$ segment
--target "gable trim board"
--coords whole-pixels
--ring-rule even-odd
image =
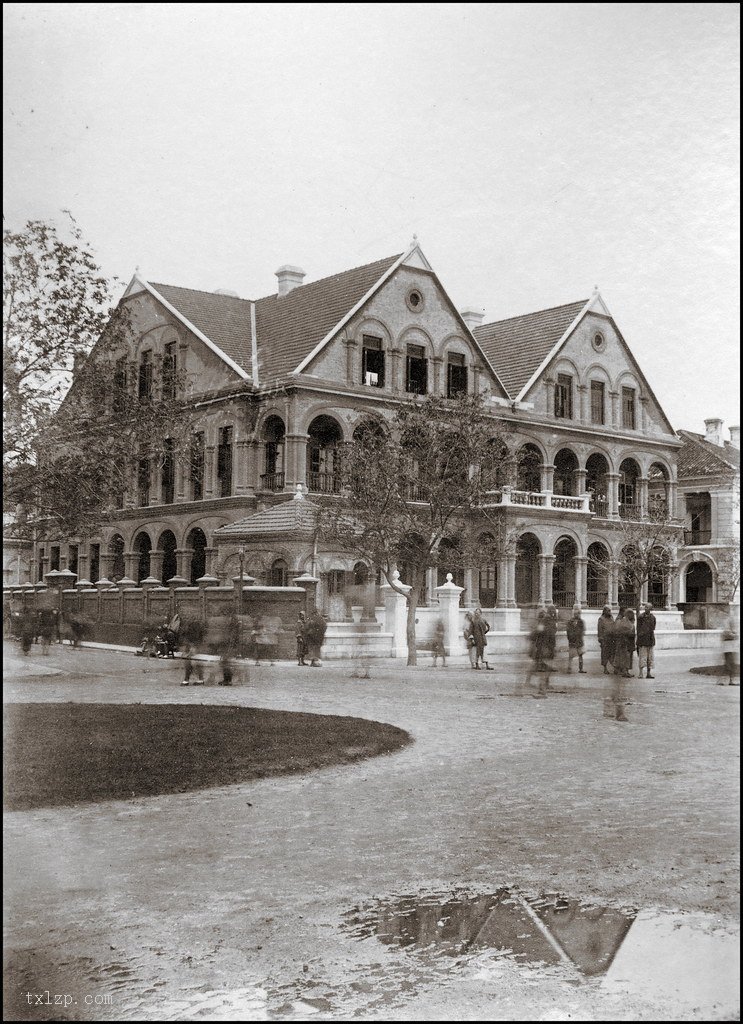
[[[607,318],[614,328],[627,356],[639,378],[647,389],[648,393],[654,402],[670,434],[675,435],[676,433],[648,381],[638,364],[628,344],[624,338],[614,318],[609,312],[600,295],[597,291],[579,313],[518,394],[515,400],[523,401],[529,392],[539,380],[546,369],[557,356],[584,317],[590,312]],[[592,309],[594,303],[600,303],[605,312]]]
[[[291,373],[297,375],[305,371],[314,359],[349,322],[393,275],[401,266],[409,266],[414,269],[424,271],[432,276],[463,331],[481,358],[484,365],[492,374],[506,398],[508,394],[494,368],[471,331],[454,305],[446,290],[421,250],[419,244],[416,242],[390,266],[362,297],[325,336]]]
[[[192,323],[153,287],[150,283],[136,276],[132,280],[136,279],[153,298],[161,304],[192,333],[244,380],[251,382],[253,378],[210,339]],[[135,293],[130,293],[131,283],[124,297],[128,297]]]

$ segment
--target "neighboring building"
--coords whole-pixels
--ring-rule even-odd
[[[396,405],[416,394],[491,393],[494,417],[504,420],[520,457],[516,483],[493,492],[493,506],[501,509],[517,546],[496,563],[462,574],[466,602],[503,610],[496,623],[514,625],[519,611],[547,602],[596,608],[634,599],[621,590],[615,563],[623,541],[623,523],[640,519],[651,505],[676,516],[677,458],[680,442],[598,291],[585,300],[490,324],[475,310],[457,311],[415,240],[405,253],[303,285],[304,272],[288,265],[277,271],[278,293],[258,300],[151,283],[135,275],[124,295],[136,328],[136,342],[128,354],[130,386],[153,386],[176,366],[186,374],[188,394],[201,415],[188,472],[177,464],[164,473],[142,466],[117,518],[94,539],[70,538],[38,546],[34,573],[39,578],[54,566],[88,577],[179,580],[186,585],[208,574],[227,581],[236,576],[242,556],[246,571],[263,582],[284,583],[309,570],[320,576],[320,604],[334,616],[347,615],[356,587],[363,586],[370,569],[346,554],[322,547],[307,524],[311,503],[332,501],[339,488],[340,449],[369,418],[393,416]],[[677,597],[666,580],[652,582],[649,597],[657,607],[670,609]],[[428,572],[424,600],[431,600],[446,570]],[[608,564],[606,575],[596,569],[597,560]]]
[[[713,605],[739,604],[740,486],[740,427],[730,427],[731,441],[722,438],[722,419],[705,419],[705,435],[682,429],[678,432],[684,444],[678,455],[680,511],[684,517],[684,545],[679,549],[680,586],[679,600],[688,606],[688,621],[692,621],[697,608]]]
[[[3,586],[17,586],[29,580],[32,576],[34,548],[32,541],[17,537],[16,522],[11,516],[3,515]]]

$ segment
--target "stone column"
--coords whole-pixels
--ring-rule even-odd
[[[640,513],[642,517],[647,516],[649,500],[648,487],[649,481],[647,477],[643,476],[638,477],[638,503],[640,506]]]
[[[638,426],[641,432],[646,432],[648,424],[647,407],[648,397],[642,393],[639,398],[639,422]]]
[[[676,607],[680,599],[679,594],[679,586],[680,576],[678,563],[674,562],[669,564],[669,571],[666,583],[666,595],[665,610],[669,611]]]
[[[85,553],[79,552],[78,557],[78,580],[88,580],[89,564],[89,554]]]
[[[587,473],[585,469],[578,468],[575,473],[575,485],[576,495],[581,496],[586,492],[586,479]]]
[[[619,482],[619,473],[608,473],[606,476],[607,488],[608,518],[617,519],[619,515],[618,508]]]
[[[507,596],[508,568],[507,557],[503,556],[498,560],[497,569],[497,577],[496,581],[497,593],[496,608],[502,608],[507,607],[508,594]]]
[[[545,606],[553,603],[553,567],[555,559],[555,554],[539,554],[540,571],[539,586],[539,601],[540,605]]]
[[[136,578],[138,572],[139,560],[139,552],[135,551],[124,551],[125,577],[132,580]]]
[[[461,595],[464,589],[454,584],[452,574],[447,572],[447,582],[435,588],[445,627],[445,647],[447,655],[460,655],[466,653],[462,632],[459,628],[459,608]]]
[[[464,569],[464,591],[467,595],[466,600],[467,604],[474,607],[480,605],[479,588],[479,572],[471,568]]]
[[[647,581],[641,585],[640,590],[639,598],[642,605],[648,602],[648,595],[649,585]]]
[[[516,554],[508,554],[506,557],[506,604],[509,609],[517,609],[516,594],[516,584],[515,580],[516,558]]]
[[[149,473],[149,506],[162,504],[161,475],[160,467],[156,458],[150,458]]]
[[[205,499],[213,498],[216,493],[216,447],[213,445],[206,445],[204,452],[204,468],[203,495]]]
[[[292,492],[296,490],[296,485],[300,482],[304,488],[307,484],[307,447],[309,439],[309,434],[286,434],[285,439],[285,489]]]
[[[149,578],[162,582],[164,552],[153,550],[150,553],[150,565]]]
[[[218,555],[218,547],[205,547],[205,575],[215,577],[215,572],[217,567]]]
[[[100,579],[109,579],[112,572],[115,557],[113,554],[101,552],[99,557],[100,567]]]
[[[313,613],[317,607],[316,598],[319,579],[308,573],[304,573],[298,576],[292,581],[292,585],[302,587],[305,591],[305,614],[309,615],[312,611]]]
[[[397,348],[390,348],[388,353],[389,357],[389,387],[391,391],[398,392],[403,389],[404,385],[400,381],[401,371],[400,366],[402,351]]]
[[[711,529],[710,543],[715,545],[718,541],[720,536],[719,493],[710,489],[709,493],[710,497],[710,531]]]
[[[676,481],[669,481],[666,489],[668,513],[669,519],[675,518],[677,514],[678,502],[678,485]]]
[[[193,549],[184,548],[175,550],[177,566],[177,576],[185,579],[190,580],[191,576],[191,559],[193,555]]]
[[[442,385],[441,377],[442,357],[438,356],[433,356],[431,360],[433,367],[433,384],[432,393],[436,395],[445,395],[445,383]]]
[[[588,421],[587,402],[587,397],[588,387],[584,384],[580,384],[576,387],[578,392],[579,420],[584,423]]]
[[[554,484],[554,476],[555,466],[551,464],[543,464],[541,472],[541,488],[542,492],[551,494],[553,492]]]
[[[246,494],[248,489],[248,454],[250,443],[246,438],[241,438],[235,442],[235,495],[242,495]]]
[[[189,473],[190,467],[187,461],[182,457],[175,457],[174,464],[174,472],[175,478],[174,482],[175,502],[179,503],[186,501],[186,491],[189,480]]]
[[[588,558],[585,556],[576,556],[574,560],[575,568],[575,603],[582,608],[586,606],[587,584],[587,570]]]
[[[348,337],[343,341],[346,348],[346,373],[347,383],[353,385],[362,382],[361,373],[361,369],[356,375],[356,356],[357,342],[355,338]]]
[[[385,607],[384,631],[393,635],[392,646],[392,653],[394,657],[407,657],[407,603],[406,596],[411,588],[400,580],[399,573],[396,569],[392,575],[398,590],[394,589],[390,583],[386,583],[380,588],[383,594]],[[398,589],[404,592],[399,594]]]
[[[615,613],[618,609],[619,569],[619,563],[616,561],[611,561],[609,565],[608,584],[608,602]]]
[[[263,468],[261,461],[261,457],[264,447],[262,442],[254,441],[247,442],[244,456],[245,464],[245,474],[244,493],[251,496],[259,488],[261,483],[260,478],[262,474]],[[286,469],[282,460],[282,471]]]

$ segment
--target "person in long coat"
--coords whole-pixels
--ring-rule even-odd
[[[645,604],[642,612],[638,615],[636,637],[639,666],[639,678],[643,678],[643,671],[646,670],[647,679],[655,678],[651,673],[654,667],[654,653],[656,620],[650,604]]]
[[[597,628],[601,657],[601,663],[604,674],[610,674],[608,665],[613,664],[615,654],[614,629],[614,620],[612,616],[610,605],[605,605],[598,620]]]
[[[323,615],[316,610],[309,616],[306,626],[306,634],[308,650],[308,655],[310,658],[310,667],[321,667],[321,651],[327,627],[327,623]]]
[[[538,614],[536,624],[530,634],[530,651],[531,663],[526,680],[527,686],[531,680],[532,675],[536,673],[540,675],[538,690],[534,697],[545,697],[549,686],[549,678],[551,667],[548,655],[550,650],[554,650],[554,645],[550,638],[547,622],[547,613],[541,609]]]
[[[568,642],[568,673],[572,672],[572,661],[576,656],[578,659],[578,667],[579,673],[585,674],[583,663],[583,658],[585,646],[585,623],[581,615],[580,607],[576,606],[573,610],[573,614],[567,625],[566,629]]]
[[[632,658],[635,647],[635,635],[634,612],[628,608],[623,614],[619,616],[614,624],[614,640],[615,646],[614,665],[615,673],[625,677],[631,677]]]
[[[481,663],[486,669],[490,667],[484,656],[485,647],[487,643],[487,639],[486,635],[490,628],[489,624],[483,617],[479,608],[473,613],[470,626],[474,644],[475,657],[474,668],[481,669]]]

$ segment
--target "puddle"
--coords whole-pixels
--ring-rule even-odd
[[[346,923],[358,938],[376,936],[383,944],[455,957],[487,951],[523,963],[569,966],[588,978],[606,973],[637,914],[609,907],[585,904],[556,894],[531,897],[506,888],[487,895],[464,895],[443,899],[437,896],[421,897],[404,897],[392,902],[357,908],[346,917]]]
[[[739,1008],[739,931],[724,928],[711,915],[629,910],[579,901],[554,892],[534,897],[515,889],[503,888],[489,894],[434,894],[398,897],[357,906],[344,917],[344,926],[356,939],[373,939],[432,964],[456,957],[461,968],[476,967],[480,980],[509,968],[515,975],[538,982],[559,978],[563,986],[586,986],[609,998],[630,998],[664,1005],[685,1014],[717,1014],[716,1019],[735,1019]]]

